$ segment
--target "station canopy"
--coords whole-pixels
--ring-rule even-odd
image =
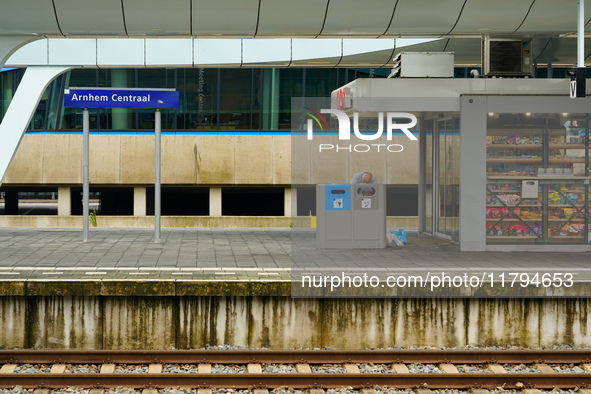
[[[49,3],[30,0],[9,1],[1,0],[0,36],[32,36],[52,38],[163,38],[213,38],[218,39],[279,38],[348,39],[403,38],[423,38],[414,44],[399,45],[394,40],[391,48],[385,50],[389,57],[402,50],[408,51],[455,52],[455,65],[480,65],[480,38],[485,34],[500,36],[534,37],[534,64],[571,65],[576,63],[577,0],[571,0],[448,0],[444,1],[422,0],[366,0],[361,3],[356,0],[329,1],[323,0],[278,1],[274,0],[169,0],[165,2],[156,0],[108,0],[99,2],[88,0],[55,0]],[[586,31],[591,32],[591,6],[585,9]],[[590,44],[586,49],[586,56],[591,53]],[[346,64],[356,64],[353,58]]]

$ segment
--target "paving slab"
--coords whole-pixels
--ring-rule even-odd
[[[82,242],[82,230],[73,228],[0,228],[0,279],[129,279],[142,280],[151,278],[157,279],[246,280],[269,278],[276,280],[288,280],[306,274],[329,275],[343,272],[406,275],[432,275],[444,271],[450,274],[486,275],[516,272],[572,272],[577,281],[591,280],[590,252],[563,253],[495,252],[460,252],[458,246],[447,241],[427,236],[410,236],[406,246],[381,249],[315,249],[315,230],[275,228],[199,228],[183,229],[171,228],[161,229],[161,243],[153,243],[153,229],[91,229],[88,243]]]

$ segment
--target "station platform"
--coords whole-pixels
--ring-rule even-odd
[[[442,271],[473,274],[488,272],[515,272],[567,270],[574,273],[578,280],[591,280],[590,252],[460,252],[456,244],[428,236],[410,236],[405,247],[390,247],[383,249],[316,249],[315,229],[261,228],[162,228],[160,244],[153,241],[154,230],[129,228],[91,229],[88,242],[82,242],[82,230],[78,228],[0,228],[0,279],[134,279],[264,280],[289,281],[293,270],[315,273],[337,269],[379,271],[400,274],[423,274],[427,271]]]
[[[295,284],[291,280],[304,272],[311,275],[324,274],[345,267],[352,272],[380,271],[392,275],[437,273],[443,271],[453,275],[474,274],[482,272],[574,272],[578,278],[590,278],[589,253],[461,252],[453,243],[426,236],[409,236],[407,246],[381,249],[316,249],[315,229],[256,228],[163,228],[159,244],[153,243],[153,229],[91,229],[89,242],[83,243],[80,228],[0,228],[0,346],[7,348],[70,349],[185,349],[228,345],[271,349],[328,347],[342,349],[386,348],[394,346],[504,346],[509,344],[527,347],[567,345],[588,346],[591,335],[591,281],[580,280],[576,287],[557,289],[538,287],[528,292],[501,292],[497,286],[470,293],[436,293],[427,288],[422,292],[400,288],[391,296],[294,296]]]

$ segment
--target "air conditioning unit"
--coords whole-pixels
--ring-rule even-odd
[[[532,53],[532,38],[496,38],[485,36],[482,41],[482,76],[502,76],[506,77],[517,76],[529,76],[533,74]]]
[[[454,78],[454,52],[401,52],[392,59],[392,70],[388,78]]]

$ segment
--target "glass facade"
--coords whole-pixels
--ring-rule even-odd
[[[589,139],[589,114],[551,113],[506,113],[500,114],[488,113],[487,142],[486,238],[488,244],[529,242],[545,244],[568,243],[589,243]]]
[[[67,72],[54,80],[45,91],[29,126],[28,132],[59,131],[82,131],[82,108],[63,108],[63,90],[72,87],[174,88],[180,92],[180,110],[162,110],[161,131],[170,133],[181,132],[209,133],[288,131],[291,126],[291,97],[329,97],[332,91],[357,78],[385,78],[388,70],[374,69],[235,68],[139,69],[87,69],[81,68]],[[90,130],[96,133],[117,131],[122,132],[148,132],[154,129],[154,113],[150,110],[120,109],[102,109],[90,108]],[[6,110],[24,73],[24,69],[16,69],[0,73],[1,93],[0,119]]]

